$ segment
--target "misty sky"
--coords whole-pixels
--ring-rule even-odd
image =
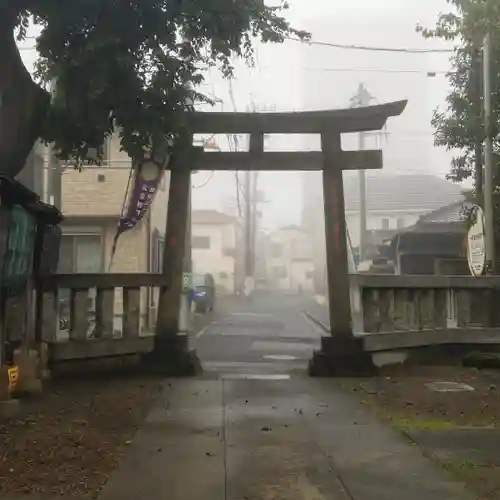
[[[381,147],[384,151],[385,171],[397,173],[431,173],[443,177],[448,170],[450,155],[444,151],[434,147],[430,119],[435,108],[443,105],[448,87],[444,73],[449,69],[449,54],[417,54],[357,51],[318,46],[305,46],[291,40],[279,46],[257,45],[256,64],[252,69],[239,62],[233,84],[234,105],[238,111],[245,111],[253,102],[257,108],[281,111],[342,108],[347,107],[360,82],[364,82],[376,103],[404,99],[410,100],[405,115],[390,121],[384,135],[368,139],[366,148]],[[289,0],[291,8],[287,15],[294,26],[311,32],[313,40],[343,44],[417,48],[450,48],[439,41],[424,39],[414,31],[418,22],[431,27],[439,13],[448,10],[446,0]],[[262,173],[259,183],[269,201],[264,206],[263,226],[269,229],[300,221],[301,195],[300,176],[296,173]],[[195,208],[211,208],[236,212],[236,194],[234,173],[202,173],[193,175],[193,204]],[[201,90],[223,100],[214,109],[233,111],[229,83],[212,70]],[[265,146],[269,149],[294,150],[317,148],[317,141],[296,136],[288,137],[271,137]],[[34,50],[27,49],[22,52],[26,65],[30,69],[36,54]],[[356,149],[354,137],[345,137],[343,143],[345,149]],[[227,149],[227,141],[221,138],[218,142],[223,149]],[[434,78],[426,76],[430,71],[438,73]],[[33,44],[28,41],[23,44],[27,47]]]

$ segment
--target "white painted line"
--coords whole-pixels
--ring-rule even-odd
[[[297,359],[297,357],[288,355],[266,355],[262,357],[265,359],[281,361],[292,361]]]
[[[258,317],[272,317],[272,314],[262,313],[231,313],[231,316],[239,316]]]
[[[196,334],[195,338],[199,338],[207,331],[208,327],[208,325],[204,327]]]
[[[223,379],[238,380],[261,380],[272,381],[289,380],[291,375],[285,374],[226,374],[222,376]]]

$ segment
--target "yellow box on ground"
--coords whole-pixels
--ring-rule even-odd
[[[19,379],[19,367],[15,366],[12,366],[7,368],[8,386],[8,392],[11,393],[15,391],[18,385]]]

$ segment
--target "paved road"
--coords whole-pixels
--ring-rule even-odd
[[[309,500],[473,500],[460,485],[454,482],[395,431],[384,426],[341,389],[339,380],[307,378],[305,369],[312,350],[319,342],[319,334],[301,313],[307,302],[297,297],[260,297],[247,306],[240,305],[200,333],[195,342],[205,368],[204,375],[196,379],[171,380],[166,382],[162,394],[130,448],[123,462],[102,492],[102,499],[139,500]]]

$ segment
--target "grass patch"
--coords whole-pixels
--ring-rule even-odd
[[[469,367],[481,369],[500,369],[500,353],[473,352],[463,358],[462,362],[464,367]]]
[[[460,426],[458,426],[452,422],[443,420],[428,420],[408,418],[391,418],[391,422],[393,426],[403,431],[418,430],[449,430],[456,429]]]

